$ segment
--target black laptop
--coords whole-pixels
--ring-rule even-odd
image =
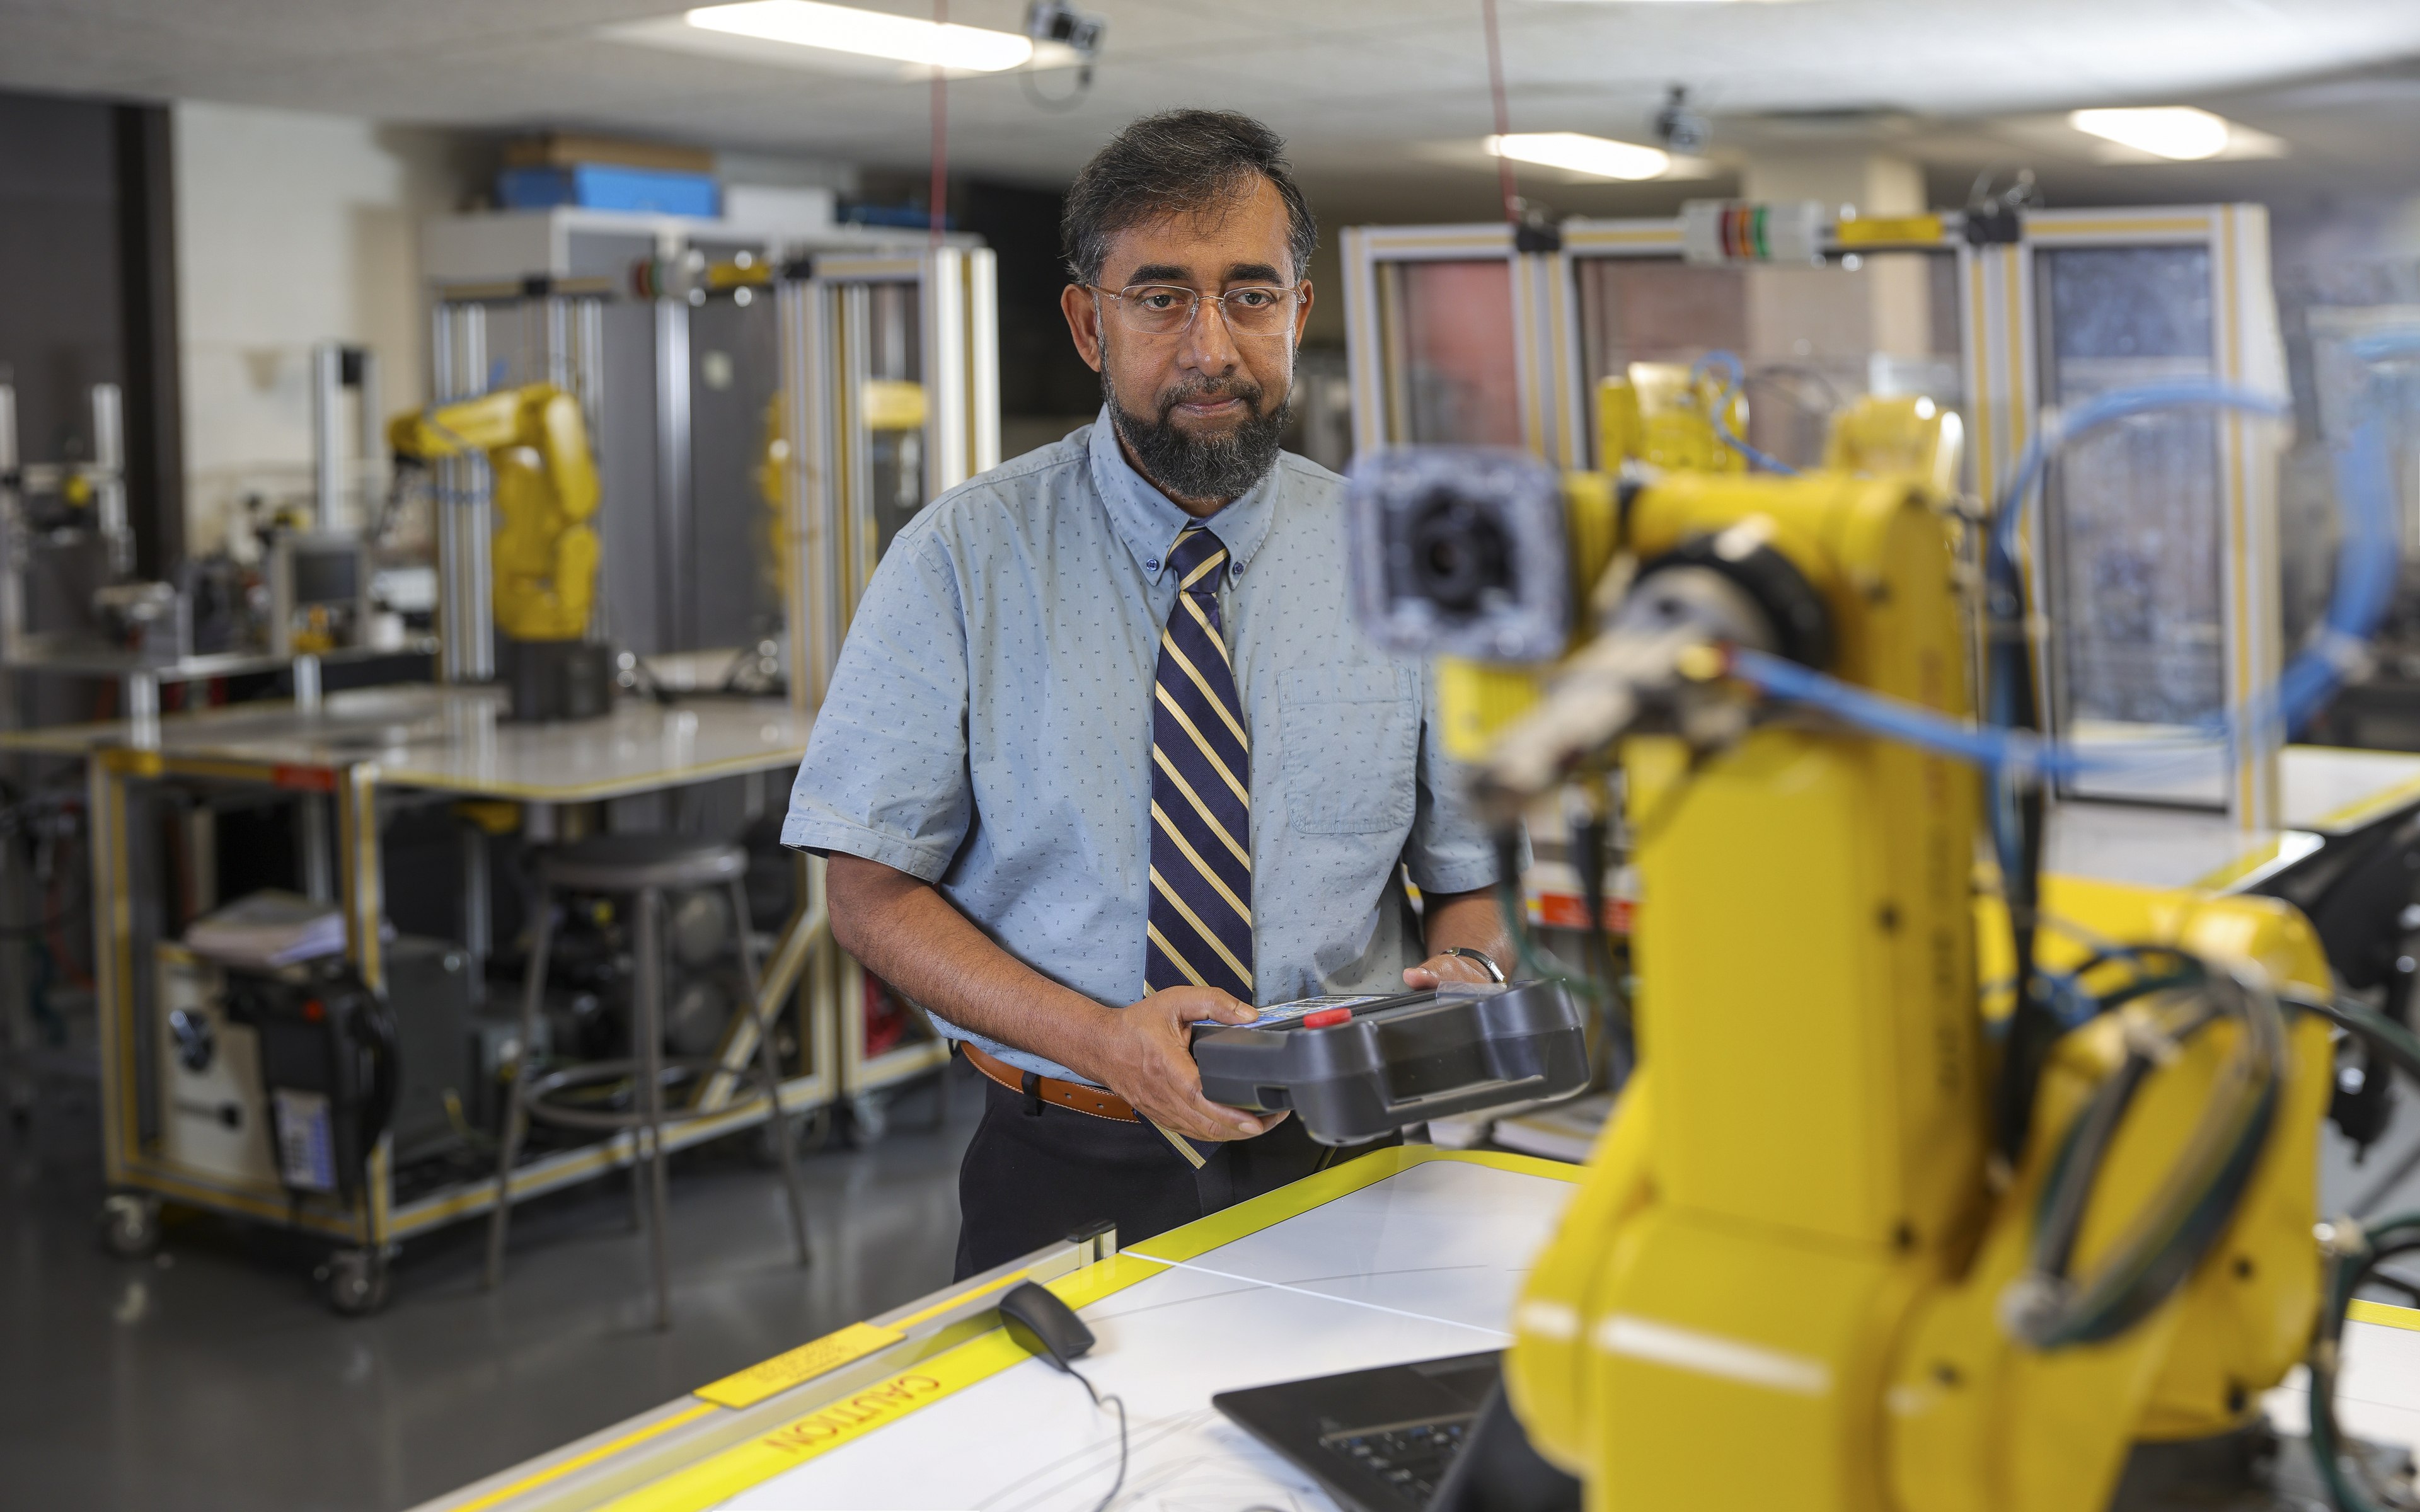
[[[1502,1397],[1498,1350],[1351,1372],[1219,1394],[1212,1404],[1264,1444],[1309,1473],[1347,1512],[1579,1512],[1580,1484],[1537,1457]]]

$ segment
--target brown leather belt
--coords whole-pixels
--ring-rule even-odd
[[[1044,1076],[1014,1068],[968,1041],[957,1041],[957,1046],[979,1072],[1004,1088],[1025,1096],[1033,1111],[1044,1102],[1083,1114],[1118,1121],[1141,1122],[1128,1102],[1103,1088]]]

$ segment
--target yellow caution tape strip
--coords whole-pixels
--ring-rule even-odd
[[[695,1396],[726,1408],[743,1408],[903,1340],[907,1335],[902,1330],[860,1321],[696,1390]]]
[[[2360,1300],[2354,1300],[2349,1306],[2347,1317],[2350,1320],[2416,1332],[2420,1332],[2420,1310]]]
[[[1864,217],[1839,222],[1835,229],[1835,242],[1842,247],[1907,243],[1932,245],[1943,239],[1944,219],[1936,214],[1896,217]]]
[[[631,1446],[717,1411],[712,1405],[700,1403],[564,1461],[551,1464],[457,1508],[452,1512],[480,1512],[627,1450]]]
[[[686,1468],[609,1504],[610,1512],[698,1512],[899,1420],[906,1415],[1032,1357],[997,1327],[943,1353],[868,1385],[846,1397]],[[1122,1255],[1045,1283],[1071,1307],[1081,1307],[1168,1269],[1164,1266]]]

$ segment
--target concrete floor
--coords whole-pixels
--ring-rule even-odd
[[[51,1509],[390,1509],[409,1506],[644,1410],[797,1343],[930,1291],[950,1280],[956,1225],[955,1169],[981,1107],[980,1082],[954,1065],[940,1127],[930,1092],[902,1098],[886,1136],[864,1150],[829,1149],[804,1161],[814,1264],[795,1266],[776,1174],[754,1164],[743,1138],[676,1157],[672,1189],[675,1328],[653,1331],[643,1238],[631,1226],[628,1182],[616,1178],[529,1205],[517,1215],[506,1287],[492,1295],[480,1287],[483,1227],[457,1227],[407,1247],[383,1314],[348,1321],[329,1313],[307,1280],[315,1250],[256,1227],[193,1213],[170,1224],[163,1255],[139,1263],[110,1259],[95,1243],[93,1220],[100,1199],[96,1119],[89,1086],[53,1085],[27,1131],[0,1126],[0,1506]],[[2332,1129],[2321,1134],[2321,1211],[2399,1211],[2420,1207],[2420,1101],[2405,1091],[2391,1133],[2359,1167]]]
[[[541,1200],[517,1211],[506,1285],[492,1294],[480,1286],[484,1226],[453,1228],[406,1247],[382,1314],[350,1321],[331,1314],[308,1284],[313,1249],[255,1227],[194,1213],[171,1220],[163,1252],[149,1261],[116,1261],[97,1247],[93,1220],[100,1201],[96,1119],[88,1087],[53,1086],[27,1130],[0,1129],[0,1504],[31,1509],[388,1509],[409,1506],[657,1404],[790,1346],[935,1289],[951,1280],[957,1217],[955,1169],[980,1110],[980,1084],[954,1066],[945,1120],[931,1128],[934,1094],[915,1090],[896,1103],[889,1134],[866,1150],[830,1149],[804,1161],[814,1265],[796,1266],[777,1174],[752,1162],[744,1137],[675,1157],[672,1191],[675,1329],[652,1329],[644,1245],[620,1177]]]

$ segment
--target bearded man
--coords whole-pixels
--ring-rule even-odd
[[[829,856],[828,903],[837,942],[918,1004],[988,1079],[986,1108],[961,1166],[958,1274],[984,1271],[1105,1219],[1128,1244],[1311,1173],[1333,1157],[1291,1122],[1208,1102],[1187,1046],[1191,1024],[1250,1022],[1256,1007],[1308,995],[1501,980],[1510,947],[1494,899],[1497,857],[1445,761],[1425,668],[1369,643],[1351,621],[1341,479],[1279,447],[1312,287],[1305,273],[1317,228],[1272,131],[1235,114],[1181,110],[1135,121],[1083,168],[1064,204],[1065,316],[1078,351],[1102,377],[1105,405],[1095,424],[946,492],[898,534],[858,609],[794,789],[783,841]]]

